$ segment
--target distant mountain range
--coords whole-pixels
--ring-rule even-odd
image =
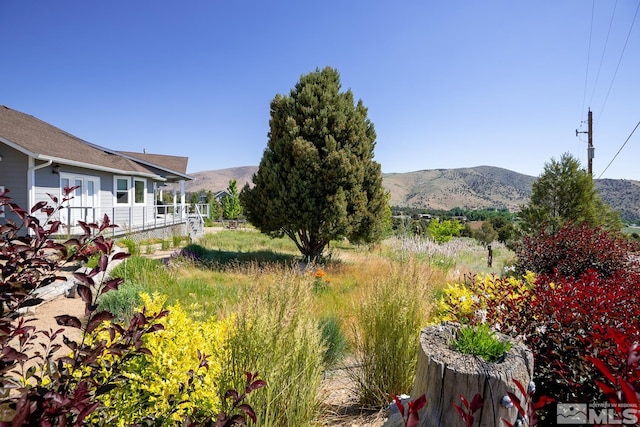
[[[383,174],[383,185],[390,193],[390,204],[394,206],[448,210],[454,208],[472,209],[493,208],[506,208],[514,212],[528,202],[535,177],[492,166],[479,166],[478,167],[451,169],[434,169],[403,173],[393,173]],[[605,202],[620,212],[623,218],[629,221],[640,222],[640,181],[620,179],[598,179],[595,184]],[[191,173],[196,179],[185,184],[186,192],[197,192],[203,190],[217,191],[226,189],[230,179],[235,179],[240,190],[258,170],[257,165]]]

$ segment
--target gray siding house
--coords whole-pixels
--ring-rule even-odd
[[[59,213],[59,218],[62,222],[61,233],[74,234],[77,230],[77,221],[94,222],[101,221],[105,214],[119,227],[113,234],[148,234],[163,237],[170,233],[197,235],[202,229],[202,216],[195,212],[190,212],[185,201],[184,182],[194,178],[186,174],[188,158],[184,157],[153,154],[115,151],[85,141],[37,118],[0,105],[0,190],[9,189],[8,195],[14,202],[27,209],[40,201],[50,201],[49,194],[61,197],[64,188],[76,187],[73,196]],[[167,191],[173,193],[173,203],[159,207],[157,203]],[[0,223],[5,221],[6,212],[0,212]]]

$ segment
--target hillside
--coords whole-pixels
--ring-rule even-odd
[[[193,181],[187,181],[185,185],[186,192],[190,192],[211,191],[215,192],[227,189],[230,179],[235,179],[237,183],[237,187],[239,191],[243,188],[245,184],[251,181],[253,174],[257,172],[258,166],[245,166],[216,170],[203,171],[189,174],[195,178]]]
[[[403,206],[430,209],[448,210],[454,208],[474,209],[489,208],[507,208],[512,211],[517,211],[520,206],[528,202],[534,177],[501,168],[488,166],[480,166],[470,168],[425,170],[412,172],[383,174],[383,184],[390,193],[390,204],[394,206]],[[640,221],[640,181],[611,179],[596,180],[596,187],[599,191],[603,200],[621,213],[624,219],[631,221]],[[247,183],[258,168],[254,166],[241,167],[192,173],[196,180],[186,183],[186,191],[191,192],[206,190],[218,191],[226,188],[230,179],[236,179],[239,190]]]

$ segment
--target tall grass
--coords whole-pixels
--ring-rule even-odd
[[[226,364],[229,376],[222,386],[221,392],[230,386],[242,387],[245,370],[258,371],[267,384],[265,388],[251,395],[248,401],[256,411],[257,419],[256,426],[310,426],[318,412],[318,390],[324,369],[323,358],[325,351],[317,320],[312,316],[312,284],[310,278],[296,270],[279,266],[274,266],[260,274],[251,289],[245,289],[239,296],[238,303],[228,309],[236,318],[236,324],[231,339],[229,360]]]
[[[350,375],[356,386],[360,402],[364,405],[376,407],[382,406],[389,402],[393,394],[399,395],[410,391],[414,380],[419,344],[419,332],[424,323],[431,306],[432,285],[429,280],[431,268],[412,258],[403,264],[388,263],[388,273],[373,280],[366,289],[366,295],[355,310],[354,329],[354,348],[357,367],[350,370]]]

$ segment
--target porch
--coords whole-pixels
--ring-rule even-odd
[[[62,224],[58,233],[59,236],[71,236],[81,234],[84,230],[78,225],[78,221],[83,221],[87,223],[102,223],[105,214],[109,219],[110,223],[119,226],[105,232],[105,236],[113,238],[127,236],[143,239],[153,237],[164,239],[176,235],[186,235],[192,238],[200,237],[204,231],[204,220],[210,216],[210,206],[206,204],[186,205],[157,204],[152,206],[100,207],[62,207],[59,213],[59,217]]]

